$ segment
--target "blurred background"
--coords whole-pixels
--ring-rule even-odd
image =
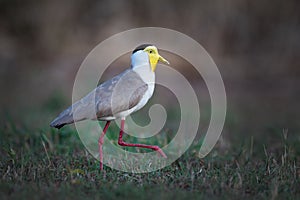
[[[186,34],[196,40],[204,47],[214,60],[222,74],[226,89],[228,101],[228,110],[224,133],[229,138],[238,135],[263,135],[267,133],[281,132],[285,128],[289,129],[289,134],[299,134],[300,110],[300,2],[296,0],[285,1],[279,0],[267,1],[239,0],[217,1],[181,1],[177,0],[159,1],[128,1],[122,0],[108,1],[65,0],[67,1],[49,0],[40,1],[0,0],[0,79],[1,97],[0,101],[2,122],[9,118],[22,123],[27,123],[34,127],[38,127],[42,124],[47,127],[50,120],[60,111],[71,103],[72,89],[77,70],[88,53],[98,44],[112,35],[133,28],[150,26],[170,28]],[[209,105],[209,100],[205,86],[200,76],[193,76],[193,67],[186,67],[178,58],[176,62],[171,60],[175,68],[184,72],[185,76],[189,77],[202,105]],[[116,74],[124,69],[113,68],[112,73]],[[129,63],[129,53],[124,62],[125,68]],[[205,129],[205,122],[202,128]]]

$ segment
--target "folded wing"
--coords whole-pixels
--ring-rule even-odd
[[[51,127],[60,128],[67,124],[69,124],[87,119],[91,119],[94,120],[104,118],[113,117],[117,114],[121,112],[132,108],[137,105],[147,91],[148,87],[143,81],[137,73],[130,69],[129,69],[109,80],[105,82],[100,85],[87,95],[72,105],[61,113],[60,113],[58,117],[52,121],[50,125]]]

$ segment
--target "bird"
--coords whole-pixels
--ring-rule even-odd
[[[121,119],[121,123],[118,141],[118,145],[123,146],[134,147],[151,149],[158,152],[162,157],[167,158],[166,154],[162,150],[159,146],[143,144],[136,144],[124,142],[123,138],[125,121],[126,117],[144,107],[153,95],[155,87],[155,71],[159,61],[166,64],[170,63],[159,54],[157,47],[151,44],[141,44],[132,51],[131,58],[131,64],[129,68],[118,75],[102,83],[97,87],[81,99],[76,102],[60,113],[50,124],[50,126],[59,129],[66,125],[85,120],[90,120],[107,121],[98,140],[98,146],[100,165],[100,171],[103,171],[103,153],[102,148],[105,135],[111,122],[118,119]]]

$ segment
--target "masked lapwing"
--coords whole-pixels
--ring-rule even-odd
[[[95,120],[106,121],[103,131],[98,140],[100,164],[100,170],[103,170],[103,156],[102,147],[105,135],[112,120],[121,119],[121,124],[118,142],[119,145],[124,146],[146,148],[156,151],[162,156],[166,158],[165,153],[157,146],[142,144],[125,143],[122,138],[124,131],[125,118],[132,113],[135,112],[144,107],[153,94],[155,86],[155,71],[158,61],[168,64],[170,63],[160,55],[159,56],[158,50],[154,45],[148,44],[143,44],[134,49],[131,56],[131,67],[120,74],[101,84],[86,96],[81,99],[59,114],[59,116],[51,122],[50,126],[58,129],[68,124],[88,119]]]

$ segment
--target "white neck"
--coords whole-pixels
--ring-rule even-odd
[[[150,84],[154,84],[155,82],[155,74],[151,69],[149,61],[149,58],[147,53],[141,50],[136,52],[131,56],[131,67],[135,72],[139,74],[143,81],[149,85]]]

